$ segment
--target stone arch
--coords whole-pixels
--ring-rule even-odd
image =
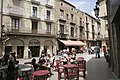
[[[53,46],[53,41],[49,40],[45,40],[47,41],[44,41],[44,46]]]
[[[29,46],[40,46],[40,41],[36,39],[31,39],[29,42]]]
[[[10,39],[7,41],[6,41],[5,45],[8,46],[24,46],[24,41],[20,39],[16,38],[12,38]]]

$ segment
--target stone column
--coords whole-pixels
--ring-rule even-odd
[[[39,56],[41,56],[41,53],[44,48],[44,46],[42,44],[40,47],[40,51]]]
[[[57,52],[57,48],[56,45],[53,45],[53,52],[56,56]]]
[[[24,53],[23,56],[24,54],[23,58],[28,58],[28,46],[25,46],[24,49]]]

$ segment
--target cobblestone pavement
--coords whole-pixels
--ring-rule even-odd
[[[106,63],[103,55],[101,52],[101,58],[95,58],[95,54],[90,54],[84,53],[82,54],[77,54],[77,57],[81,56],[85,58],[83,59],[85,59],[87,63],[87,67],[86,74],[87,74],[85,79],[81,76],[79,77],[79,80],[111,80],[114,79],[111,71],[108,67],[107,63]],[[53,75],[49,78],[47,79],[50,80],[58,80],[57,73],[57,71],[53,71],[53,74],[55,75]],[[30,59],[25,59],[24,60],[20,60],[19,59],[20,63],[23,63],[32,60]],[[56,60],[57,59],[61,56],[56,56]],[[63,80],[64,80],[64,79],[60,79]],[[62,77],[63,78],[63,74]],[[38,58],[37,59],[38,61]],[[81,72],[80,74],[81,75]]]

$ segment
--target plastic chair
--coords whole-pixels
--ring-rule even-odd
[[[62,62],[60,60],[56,60],[54,63],[53,65],[52,63],[52,68],[56,68],[54,69],[57,70],[57,67],[58,63]]]
[[[86,72],[85,74],[86,70],[86,61],[85,60],[81,60],[77,62],[77,65],[79,69],[79,72],[83,72],[83,76],[85,79],[86,75]]]
[[[79,80],[79,71],[78,67],[69,67],[68,69],[67,67],[67,72],[63,72],[65,73],[65,80],[66,80],[66,74],[68,78],[68,80],[72,79],[70,78],[72,77],[76,77],[77,79],[78,80]],[[65,70],[64,69],[64,71],[65,71]]]
[[[61,61],[60,60],[56,60],[56,64],[58,73],[58,80],[62,79],[61,78],[62,73],[64,73],[64,69],[61,64]]]

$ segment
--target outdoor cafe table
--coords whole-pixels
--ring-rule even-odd
[[[73,68],[77,66],[74,64],[67,64],[62,66],[67,70],[70,68]],[[66,72],[64,72],[64,78],[65,76],[64,80],[66,80]]]
[[[78,62],[84,60],[84,58],[83,57],[79,57],[75,60]]]
[[[32,68],[28,67],[29,68],[23,68],[21,69],[22,73],[22,76],[25,72],[25,75],[27,78],[29,80],[29,74],[27,73],[31,72]]]
[[[32,73],[33,76],[39,78],[37,80],[47,80],[47,75],[49,74],[49,71],[48,70],[38,70],[38,71],[35,71]],[[36,79],[35,80],[36,80]]]

